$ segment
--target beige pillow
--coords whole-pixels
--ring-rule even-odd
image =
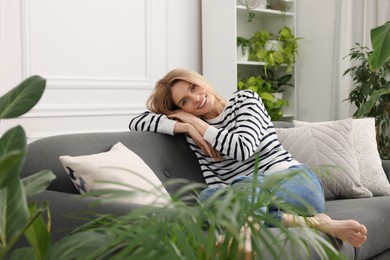
[[[65,170],[78,190],[82,193],[91,191],[113,189],[120,190],[131,191],[132,193],[120,200],[137,204],[151,204],[163,206],[170,202],[170,196],[160,181],[150,168],[140,157],[121,143],[117,143],[110,151],[96,154],[72,157],[73,156],[60,156],[59,158]]]
[[[309,165],[319,176],[322,182],[326,199],[347,198],[357,198],[372,197],[372,193],[362,185],[360,181],[357,160],[355,154],[351,132],[352,122],[350,119],[349,121],[337,122],[325,125],[316,125],[298,128],[286,128],[276,129],[279,140],[285,149],[289,151],[295,159],[302,163]]]
[[[374,196],[379,196],[390,195],[390,185],[383,168],[381,160],[377,149],[375,123],[375,118],[363,118],[359,119],[352,119],[352,136],[354,143],[354,147],[359,168],[360,178],[362,185],[372,192]],[[334,122],[320,122],[312,123],[300,121],[293,121],[295,126],[298,127],[306,126],[316,124],[330,124]],[[344,120],[350,120],[349,118]]]

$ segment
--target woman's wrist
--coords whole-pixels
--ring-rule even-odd
[[[193,129],[193,126],[191,124],[182,122],[176,122],[175,126],[174,127],[174,134],[180,133],[189,134],[191,130],[192,127]]]

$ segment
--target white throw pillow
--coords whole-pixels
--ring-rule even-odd
[[[110,189],[130,191],[128,196],[119,200],[143,205],[150,204],[161,206],[167,205],[172,200],[161,182],[150,168],[140,157],[125,146],[120,142],[112,147],[110,151],[96,154],[79,156],[74,157],[70,156],[60,156],[59,158],[65,170],[78,190],[82,193],[99,190],[112,190]]]
[[[354,143],[354,147],[358,164],[360,175],[360,180],[363,186],[372,192],[374,196],[386,196],[390,195],[390,185],[383,168],[381,160],[377,149],[375,123],[375,118],[362,118],[360,119],[352,119],[352,135]],[[294,126],[299,127],[317,124],[329,124],[334,122],[320,122],[312,123],[300,121],[293,121]],[[347,121],[351,119],[343,119]]]
[[[284,128],[276,129],[279,140],[284,148],[290,152],[297,161],[309,165],[319,176],[322,182],[326,199],[347,198],[355,198],[372,197],[372,193],[361,184],[359,174],[357,160],[355,154],[351,132],[352,125],[351,121],[337,122],[332,124],[322,125],[316,125],[298,128]]]

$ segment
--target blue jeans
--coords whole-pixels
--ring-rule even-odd
[[[306,165],[300,164],[302,165],[293,166],[285,170],[276,172],[266,173],[264,175],[258,176],[258,183],[263,183],[266,178],[270,176],[281,175],[286,175],[286,179],[280,182],[280,188],[275,192],[275,196],[297,209],[301,210],[306,215],[311,215],[324,212],[325,207],[325,203],[323,189],[321,183],[315,173],[313,173]],[[200,200],[204,201],[211,197],[214,193],[223,188],[221,187],[211,187],[203,190],[199,195]],[[281,221],[283,214],[283,210],[270,204],[268,208],[268,213],[276,219]],[[253,180],[251,176],[239,176],[232,181],[231,185],[233,186],[243,181],[249,182]],[[257,194],[260,194],[260,187],[257,187]],[[265,206],[258,210],[265,211]]]

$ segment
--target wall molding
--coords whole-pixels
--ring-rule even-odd
[[[126,103],[116,103],[114,104],[88,104],[84,105],[80,104],[74,105],[76,104],[46,105],[39,105],[32,110],[28,113],[22,116],[24,118],[41,118],[54,117],[58,118],[67,117],[73,117],[75,116],[79,117],[88,116],[101,116],[136,115],[140,114],[146,110],[145,103],[134,103],[130,104]]]
[[[30,143],[39,139],[45,138],[46,137],[62,135],[74,134],[87,133],[102,133],[109,132],[107,133],[114,132],[121,132],[130,131],[127,129],[121,128],[119,129],[106,129],[95,131],[66,131],[40,132],[36,132],[32,134],[27,134],[27,142]]]
[[[125,77],[80,77],[48,75],[43,75],[47,80],[47,88],[60,89],[86,88],[95,89],[107,88],[136,89],[148,89],[153,88],[154,83],[152,77],[152,27],[151,19],[153,19],[151,12],[151,0],[145,0],[145,40],[146,44],[145,57],[145,78]],[[33,74],[33,64],[32,49],[33,45],[32,40],[32,28],[33,26],[31,17],[32,15],[32,7],[33,1],[29,0],[20,0],[21,23],[21,70],[22,78],[27,78]]]
[[[150,79],[136,78],[126,78],[92,77],[76,78],[78,77],[70,77],[66,78],[62,77],[47,77],[47,87],[51,89],[108,89],[125,89],[140,90],[151,89],[154,87],[154,83]]]
[[[3,9],[2,4],[3,6],[3,2],[2,1],[4,0],[0,0],[0,43],[2,42],[3,34],[3,25],[4,21],[3,23],[4,18]]]

